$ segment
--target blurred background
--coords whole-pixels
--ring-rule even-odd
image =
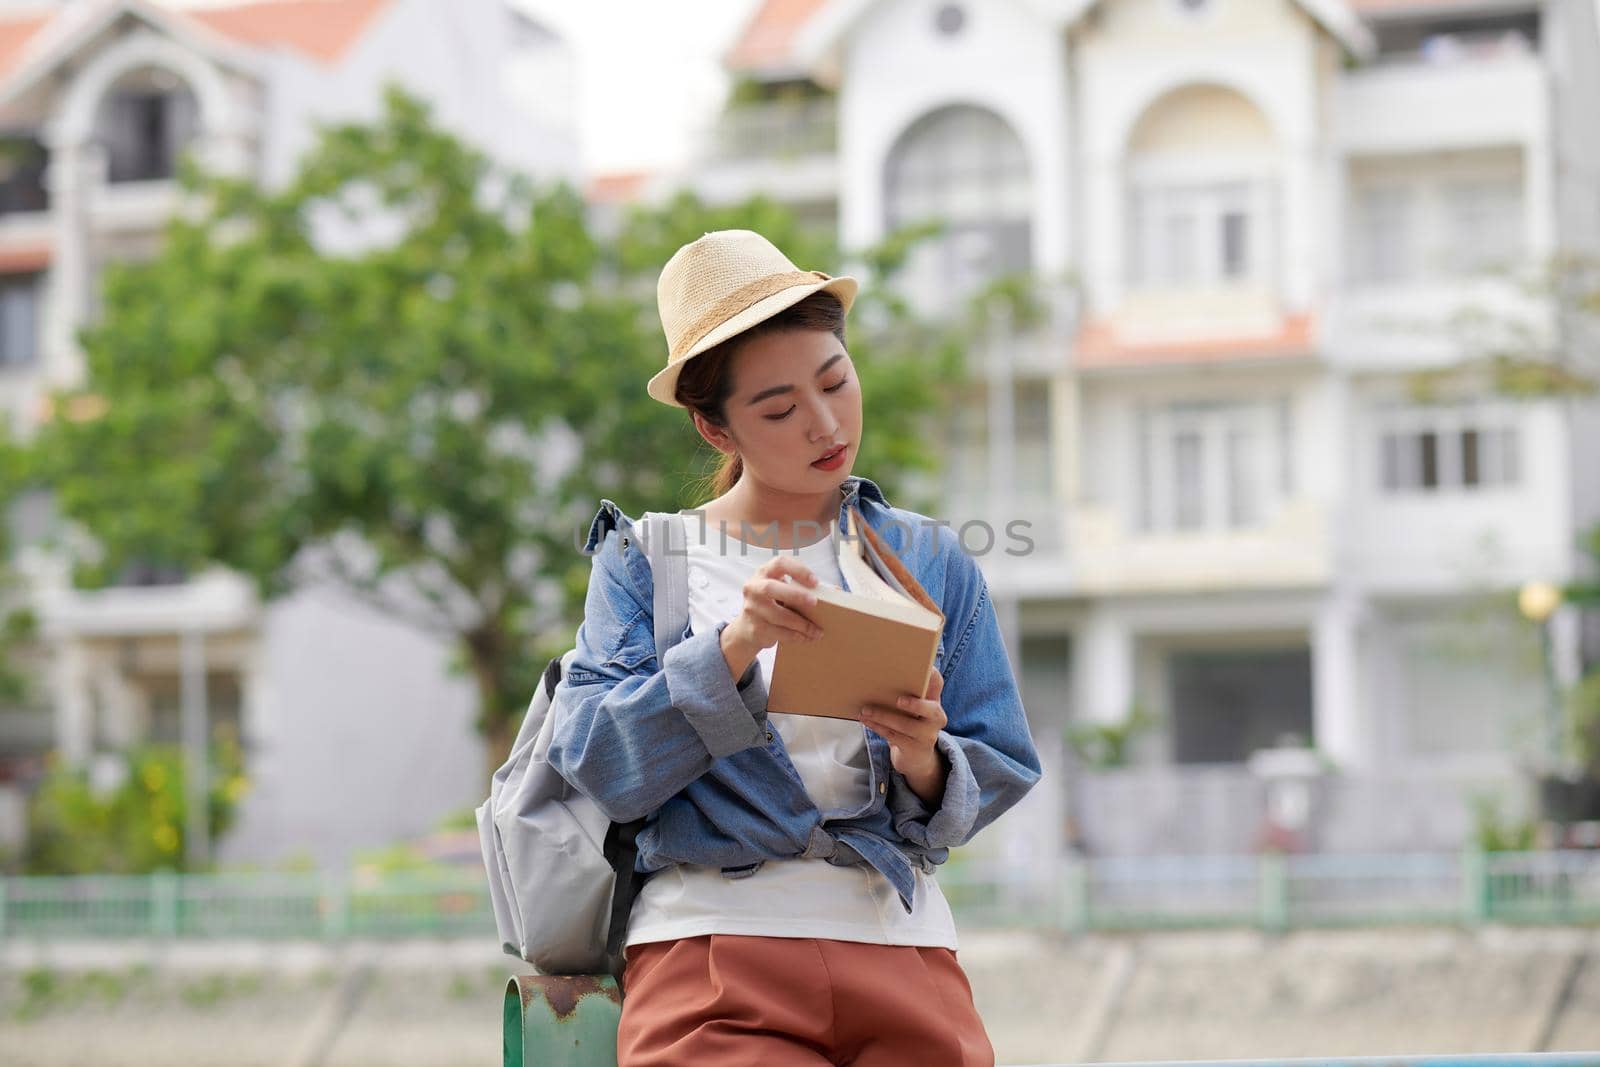
[[[7,511],[0,603],[0,1040],[6,1063],[485,1063],[498,1056],[498,988],[518,961],[497,954],[473,820],[546,661],[572,644],[590,568],[579,548],[602,496],[631,513],[700,504],[712,458],[684,419],[641,388],[664,359],[654,279],[672,250],[712,228],[761,230],[802,266],[863,278],[850,329],[870,427],[856,468],[898,504],[953,522],[987,577],[1046,772],[1038,788],[944,868],[968,967],[1002,1062],[1600,1048],[1600,343],[1600,6],[1593,0],[718,0],[689,5],[541,0],[10,0],[0,4],[0,489]]]

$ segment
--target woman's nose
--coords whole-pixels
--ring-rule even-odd
[[[835,435],[839,425],[838,420],[834,417],[826,404],[820,404],[815,410],[812,422],[812,439],[817,440],[825,439]]]

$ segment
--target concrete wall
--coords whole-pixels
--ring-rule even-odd
[[[333,590],[317,588],[268,607],[261,630],[262,652],[256,715],[249,729],[248,773],[254,786],[244,801],[236,829],[223,843],[222,860],[270,864],[308,856],[324,867],[343,868],[353,852],[428,833],[444,815],[478,804],[488,795],[485,749],[473,725],[478,700],[469,678],[449,673],[452,649]]]
[[[529,73],[527,65],[546,59],[553,78],[573,76],[572,53],[558,40],[541,44],[532,56],[513,52],[511,14],[501,0],[457,0],[447,5],[421,0],[400,0],[388,9],[335,68],[325,68],[294,54],[280,53],[273,62],[265,137],[265,178],[275,185],[284,180],[313,141],[317,122],[366,120],[379,114],[386,82],[394,81],[430,102],[436,120],[486,151],[502,164],[545,177],[577,180],[579,165],[575,115],[554,116],[544,104],[519,102],[518,94],[539,86],[541,78]]]
[[[962,930],[958,955],[1000,1064],[1030,1064],[1595,1050],[1600,1044],[1600,936],[1582,929],[1388,930],[1297,933],[1277,938],[1250,932],[1097,936],[1073,940],[1035,932]],[[332,1067],[422,1067],[495,1062],[500,1053],[499,999],[514,962],[485,941],[348,946],[235,944],[33,945],[0,942],[0,1001],[9,1063],[45,1067],[92,1062],[110,1067],[196,1067],[215,1064],[220,1047],[233,1067],[314,1061]]]

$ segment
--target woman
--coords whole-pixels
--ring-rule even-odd
[[[682,247],[663,268],[657,300],[670,349],[666,366],[646,387],[655,400],[687,409],[698,432],[724,456],[713,499],[689,516],[689,632],[656,661],[650,566],[629,518],[607,500],[595,517],[586,546],[595,559],[576,653],[557,692],[551,764],[617,821],[649,817],[639,839],[639,871],[651,873],[634,905],[626,941],[620,1067],[665,1064],[993,1064],[993,1053],[960,965],[952,916],[933,875],[936,865],[1024,795],[1041,773],[983,577],[948,526],[889,505],[875,483],[850,474],[863,432],[862,393],[845,342],[844,319],[858,288],[854,279],[800,271],[766,239],[750,231],[718,231]],[[891,545],[946,616],[928,691],[862,710],[859,722],[766,712],[765,685],[779,642],[812,640],[820,633],[805,616],[819,581],[841,585],[836,540],[842,517],[851,506]]]

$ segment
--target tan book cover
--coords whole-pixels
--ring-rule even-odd
[[[864,703],[893,704],[903,693],[923,694],[930,679],[945,616],[883,539],[867,525],[857,509],[849,508],[838,561],[847,590],[820,582],[814,590],[818,604],[801,612],[824,631],[819,641],[779,640],[768,686],[767,711],[855,720]]]

